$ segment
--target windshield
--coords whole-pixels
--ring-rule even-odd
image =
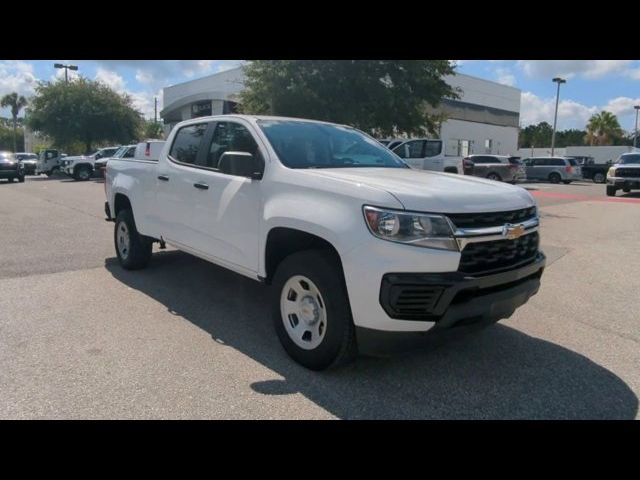
[[[323,124],[311,122],[286,120],[260,120],[258,124],[267,137],[282,163],[289,168],[340,168],[363,167],[396,168],[410,168],[394,154],[375,140],[363,134],[352,128],[335,125]]]
[[[623,164],[640,164],[640,154],[632,154],[630,155],[624,155],[620,157],[618,163]]]
[[[120,147],[113,155],[114,158],[121,158],[129,148],[128,146],[123,146],[125,147]]]

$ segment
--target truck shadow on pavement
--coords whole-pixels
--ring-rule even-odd
[[[355,363],[339,370],[318,373],[309,371],[293,362],[281,347],[271,324],[268,287],[182,252],[156,252],[148,269],[133,272],[123,270],[114,258],[107,259],[104,266],[118,281],[151,297],[164,305],[172,313],[180,316],[209,333],[217,344],[233,348],[280,375],[284,379],[259,381],[249,385],[254,391],[264,395],[286,395],[299,393],[337,417],[347,419],[634,419],[638,409],[638,399],[631,389],[616,375],[585,357],[558,345],[532,337],[502,324],[494,325],[474,334],[423,350],[387,358],[360,357]]]

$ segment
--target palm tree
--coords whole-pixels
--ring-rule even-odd
[[[602,111],[602,112],[592,115],[586,127],[587,133],[585,139],[591,146],[595,145],[603,145],[611,143],[613,139],[623,136],[623,132],[616,116],[610,112]]]
[[[19,112],[23,108],[27,105],[27,99],[23,96],[19,96],[17,92],[13,92],[13,93],[5,95],[0,101],[0,106],[3,108],[10,107],[13,120],[13,132],[14,154],[17,150],[17,120]]]

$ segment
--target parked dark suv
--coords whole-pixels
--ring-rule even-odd
[[[6,178],[10,182],[17,178],[20,183],[24,182],[25,176],[24,165],[15,156],[12,152],[4,151],[0,153],[0,178]]]

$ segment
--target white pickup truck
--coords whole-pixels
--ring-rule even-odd
[[[271,286],[273,294],[270,307],[276,331],[288,355],[309,369],[319,370],[345,363],[358,353],[388,352],[394,344],[407,348],[436,332],[487,324],[506,318],[538,291],[546,257],[539,249],[537,205],[524,188],[473,177],[409,169],[400,158],[372,138],[350,127],[315,121],[275,117],[228,115],[190,119],[175,126],[157,161],[114,159],[107,163],[105,189],[107,219],[115,221],[114,239],[117,258],[124,269],[143,269],[151,259],[153,242],[169,245]]]

